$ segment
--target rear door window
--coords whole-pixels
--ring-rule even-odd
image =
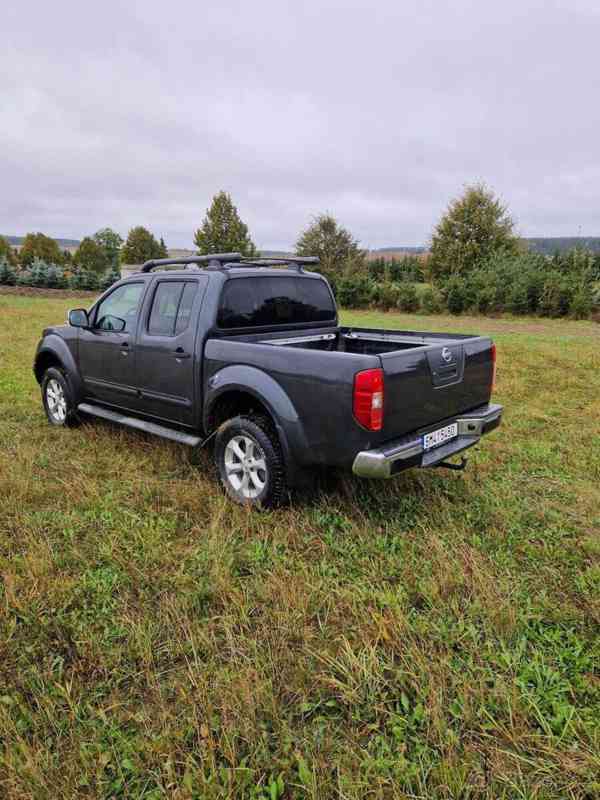
[[[148,327],[148,333],[151,335],[172,336],[174,333],[180,300],[184,285],[182,281],[167,281],[158,283],[154,294]]]
[[[231,279],[224,285],[218,317],[218,325],[222,328],[262,327],[292,324],[329,322],[335,320],[335,307],[331,293],[326,283],[320,279],[280,276],[259,276]]]
[[[148,325],[148,334],[158,336],[176,336],[184,332],[190,324],[191,314],[193,303],[198,290],[198,281],[160,281],[156,287],[152,303]]]

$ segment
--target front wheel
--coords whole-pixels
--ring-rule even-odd
[[[262,507],[273,507],[280,503],[286,491],[285,471],[281,449],[276,432],[268,419],[259,415],[235,417],[223,423],[218,430],[215,446],[215,458],[221,481],[228,495],[238,504]]]
[[[77,423],[76,411],[69,386],[65,377],[59,369],[51,366],[44,374],[42,382],[42,399],[47,418],[52,425],[61,426],[72,426]]]

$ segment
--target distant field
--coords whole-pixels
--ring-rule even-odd
[[[294,506],[263,514],[250,513],[227,502],[215,482],[208,455],[100,423],[62,432],[46,425],[30,363],[42,327],[62,320],[78,299],[0,295],[0,760],[0,798],[215,798],[346,800],[417,798],[558,800],[600,797],[600,328],[594,323],[550,320],[431,317],[363,312],[342,314],[346,324],[493,333],[500,353],[497,400],[506,406],[505,425],[472,452],[467,472],[412,471],[382,485],[331,475],[316,497],[301,495]]]

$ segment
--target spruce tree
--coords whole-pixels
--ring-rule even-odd
[[[506,208],[490,189],[482,184],[467,187],[463,195],[451,202],[433,233],[431,247],[431,254],[428,265],[432,278],[439,283],[444,283],[453,275],[466,276],[489,257],[498,252],[513,254],[519,253],[519,240],[514,231],[515,225]]]
[[[0,259],[0,284],[13,286],[17,283],[17,278],[15,270],[13,266],[6,257],[2,256]]]
[[[30,270],[30,285],[39,288],[46,288],[48,281],[48,264],[44,261],[42,259],[36,258],[33,263]]]
[[[257,255],[257,250],[249,235],[247,226],[241,220],[236,207],[233,203],[230,195],[221,190],[214,198],[211,205],[207,212],[201,227],[195,232],[194,241],[200,255],[223,252],[239,252],[245,256],[252,257]]]

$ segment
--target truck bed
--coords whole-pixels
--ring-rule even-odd
[[[268,374],[282,387],[303,420],[309,438],[308,449],[317,460],[333,463],[339,458],[346,465],[358,448],[373,447],[409,433],[434,427],[454,415],[470,411],[489,402],[493,369],[491,343],[489,338],[460,334],[430,333],[331,326],[301,330],[230,335],[208,339],[206,352],[208,376],[228,363],[246,364]],[[354,377],[359,370],[381,368],[384,373],[384,410],[382,431],[366,431],[353,419],[352,400]]]
[[[416,333],[405,331],[388,331],[380,329],[352,328],[342,327],[330,332],[310,333],[289,337],[283,336],[260,338],[260,342],[268,345],[333,352],[378,355],[428,346],[441,346],[445,344],[460,343],[463,339],[476,338],[469,335],[453,334]]]

